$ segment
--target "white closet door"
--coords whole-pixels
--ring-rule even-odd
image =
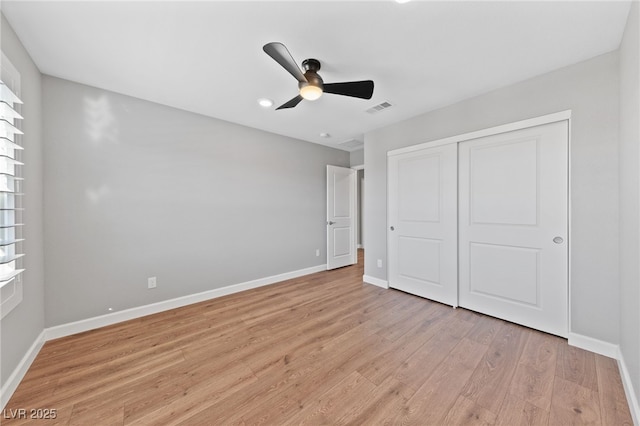
[[[566,337],[568,330],[568,135],[568,122],[563,121],[459,143],[459,302],[460,306],[550,333]]]
[[[389,286],[394,288],[457,307],[457,148],[456,143],[388,157],[389,191],[389,226],[388,230],[389,258]]]

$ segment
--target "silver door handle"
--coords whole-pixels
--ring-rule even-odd
[[[558,236],[557,235],[554,239],[553,237],[553,242],[557,244],[560,244],[564,242],[562,241],[564,241],[562,237]]]
[[[328,225],[332,225],[336,223],[337,222],[329,221],[327,223]]]

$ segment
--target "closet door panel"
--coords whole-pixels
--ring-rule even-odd
[[[389,226],[388,230],[389,278],[390,287],[401,290],[457,307],[457,148],[456,143],[389,157]]]
[[[463,142],[459,146],[459,302],[461,306],[561,336],[566,336],[568,331],[568,224],[568,123],[563,121]]]

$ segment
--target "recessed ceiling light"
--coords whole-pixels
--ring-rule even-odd
[[[258,100],[258,104],[263,107],[266,108],[273,106],[273,101],[270,99],[265,98],[261,98],[259,99]]]
[[[332,136],[328,133],[324,132],[322,133],[320,133],[320,137],[325,138],[329,138]]]

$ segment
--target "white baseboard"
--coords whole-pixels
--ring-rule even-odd
[[[22,380],[45,342],[45,333],[43,330],[35,340],[11,375],[2,387],[0,391],[0,409],[4,409],[4,408]]]
[[[363,281],[366,283],[370,284],[387,289],[389,288],[388,281],[366,275],[363,275]]]
[[[569,345],[579,347],[617,360],[622,383],[624,388],[629,408],[633,419],[634,425],[640,426],[640,405],[637,398],[637,394],[634,389],[632,381],[623,356],[619,346],[611,343],[574,333],[569,333],[568,341]]]
[[[640,405],[638,401],[637,394],[634,390],[632,381],[622,353],[618,348],[618,354],[617,359],[620,373],[627,400],[634,424],[636,426],[640,425]]]
[[[579,334],[570,332],[568,335],[568,344],[577,347],[612,358],[618,359],[619,353],[619,346],[614,344]]]
[[[259,279],[202,292],[125,310],[52,327],[45,330],[46,340],[50,340],[75,334],[133,319],[165,311],[251,289],[326,270],[326,264],[316,266]]]
[[[247,290],[260,287],[326,270],[326,264],[303,269],[254,280],[181,297],[91,318],[44,329],[30,348],[14,371],[2,387],[0,398],[0,409],[3,409],[15,391],[37,355],[46,341],[106,326],[160,312],[204,301]]]

